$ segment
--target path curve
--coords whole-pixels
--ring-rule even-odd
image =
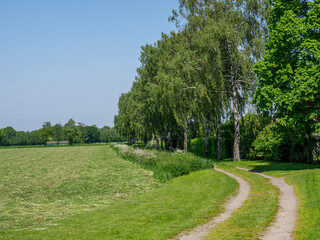
[[[279,205],[278,212],[275,217],[275,219],[267,229],[265,233],[264,232],[260,238],[262,240],[289,240],[293,239],[292,234],[294,230],[296,225],[298,206],[298,201],[296,196],[294,192],[294,187],[290,185],[285,182],[285,178],[278,178],[269,176],[243,168],[236,167],[239,169],[245,170],[269,179],[272,184],[279,188],[280,192],[279,197]]]
[[[238,176],[231,173],[225,171],[221,169],[215,168],[215,170],[225,174],[239,182],[239,192],[237,196],[233,197],[226,203],[225,207],[225,211],[221,213],[217,216],[211,219],[208,223],[198,226],[193,229],[183,232],[174,238],[174,240],[200,240],[210,233],[211,229],[215,227],[218,224],[228,219],[236,210],[242,206],[244,202],[249,196],[250,190],[250,186],[245,180]]]

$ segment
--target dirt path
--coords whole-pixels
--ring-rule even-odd
[[[225,212],[222,213],[212,219],[207,223],[203,225],[197,226],[196,228],[180,233],[176,238],[175,236],[174,240],[180,239],[178,240],[198,240],[202,239],[211,232],[209,231],[218,224],[228,219],[232,214],[234,212],[243,205],[244,201],[248,198],[250,191],[250,185],[243,179],[233,174],[217,168],[214,169],[229,176],[239,182],[239,191],[238,195],[232,198],[226,203],[225,208]]]
[[[279,188],[280,192],[279,197],[279,205],[278,212],[274,220],[270,226],[266,231],[260,238],[262,240],[289,240],[293,239],[292,237],[292,233],[294,230],[296,225],[298,205],[298,201],[296,195],[295,195],[293,186],[287,184],[284,178],[280,178],[272,177],[256,172],[251,171],[247,169],[241,168],[237,168],[242,170],[249,171],[269,179],[272,184]]]

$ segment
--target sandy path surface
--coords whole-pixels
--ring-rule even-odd
[[[214,169],[229,176],[239,182],[239,192],[237,196],[233,197],[229,200],[225,206],[225,212],[220,213],[220,214],[212,219],[207,223],[196,227],[196,228],[180,233],[174,240],[180,239],[178,240],[198,240],[202,239],[209,234],[211,229],[215,227],[218,224],[228,219],[232,214],[234,212],[243,205],[244,201],[248,198],[250,191],[250,185],[243,179],[233,174],[217,168]]]
[[[296,225],[298,205],[298,201],[296,195],[295,195],[293,186],[287,184],[284,178],[280,178],[272,177],[256,172],[251,171],[247,169],[241,168],[237,168],[242,170],[249,171],[269,179],[272,184],[279,188],[280,192],[279,197],[279,205],[278,212],[275,217],[275,219],[272,223],[262,235],[260,238],[262,240],[289,240],[293,239],[292,234],[294,230]]]

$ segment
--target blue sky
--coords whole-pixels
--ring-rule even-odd
[[[167,22],[173,8],[178,9],[178,0],[124,0],[120,1],[102,0],[56,0],[52,1],[34,0],[2,0],[0,6],[0,128],[11,126],[17,130],[33,130],[41,128],[44,121],[49,121],[53,124],[60,123],[64,124],[72,117],[75,121],[91,125],[95,124],[99,127],[106,125],[112,126],[114,116],[117,112],[117,102],[121,93],[129,91],[136,74],[136,69],[139,65],[140,47],[148,43],[155,43],[161,36],[161,32],[168,33],[175,28],[174,24]]]

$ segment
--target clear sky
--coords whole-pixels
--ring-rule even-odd
[[[118,111],[117,106],[118,99],[121,93],[129,91],[136,74],[136,69],[139,65],[140,47],[147,43],[152,44],[161,38],[161,32],[168,33],[175,28],[174,24],[167,22],[173,8],[178,9],[178,0],[54,0],[50,1],[38,0],[0,0],[0,129],[10,125],[17,130],[29,131],[41,128],[43,122],[49,121],[53,124],[58,123],[64,124],[72,117],[75,121],[91,125],[95,124],[99,127],[106,125],[113,126],[113,120]]]

